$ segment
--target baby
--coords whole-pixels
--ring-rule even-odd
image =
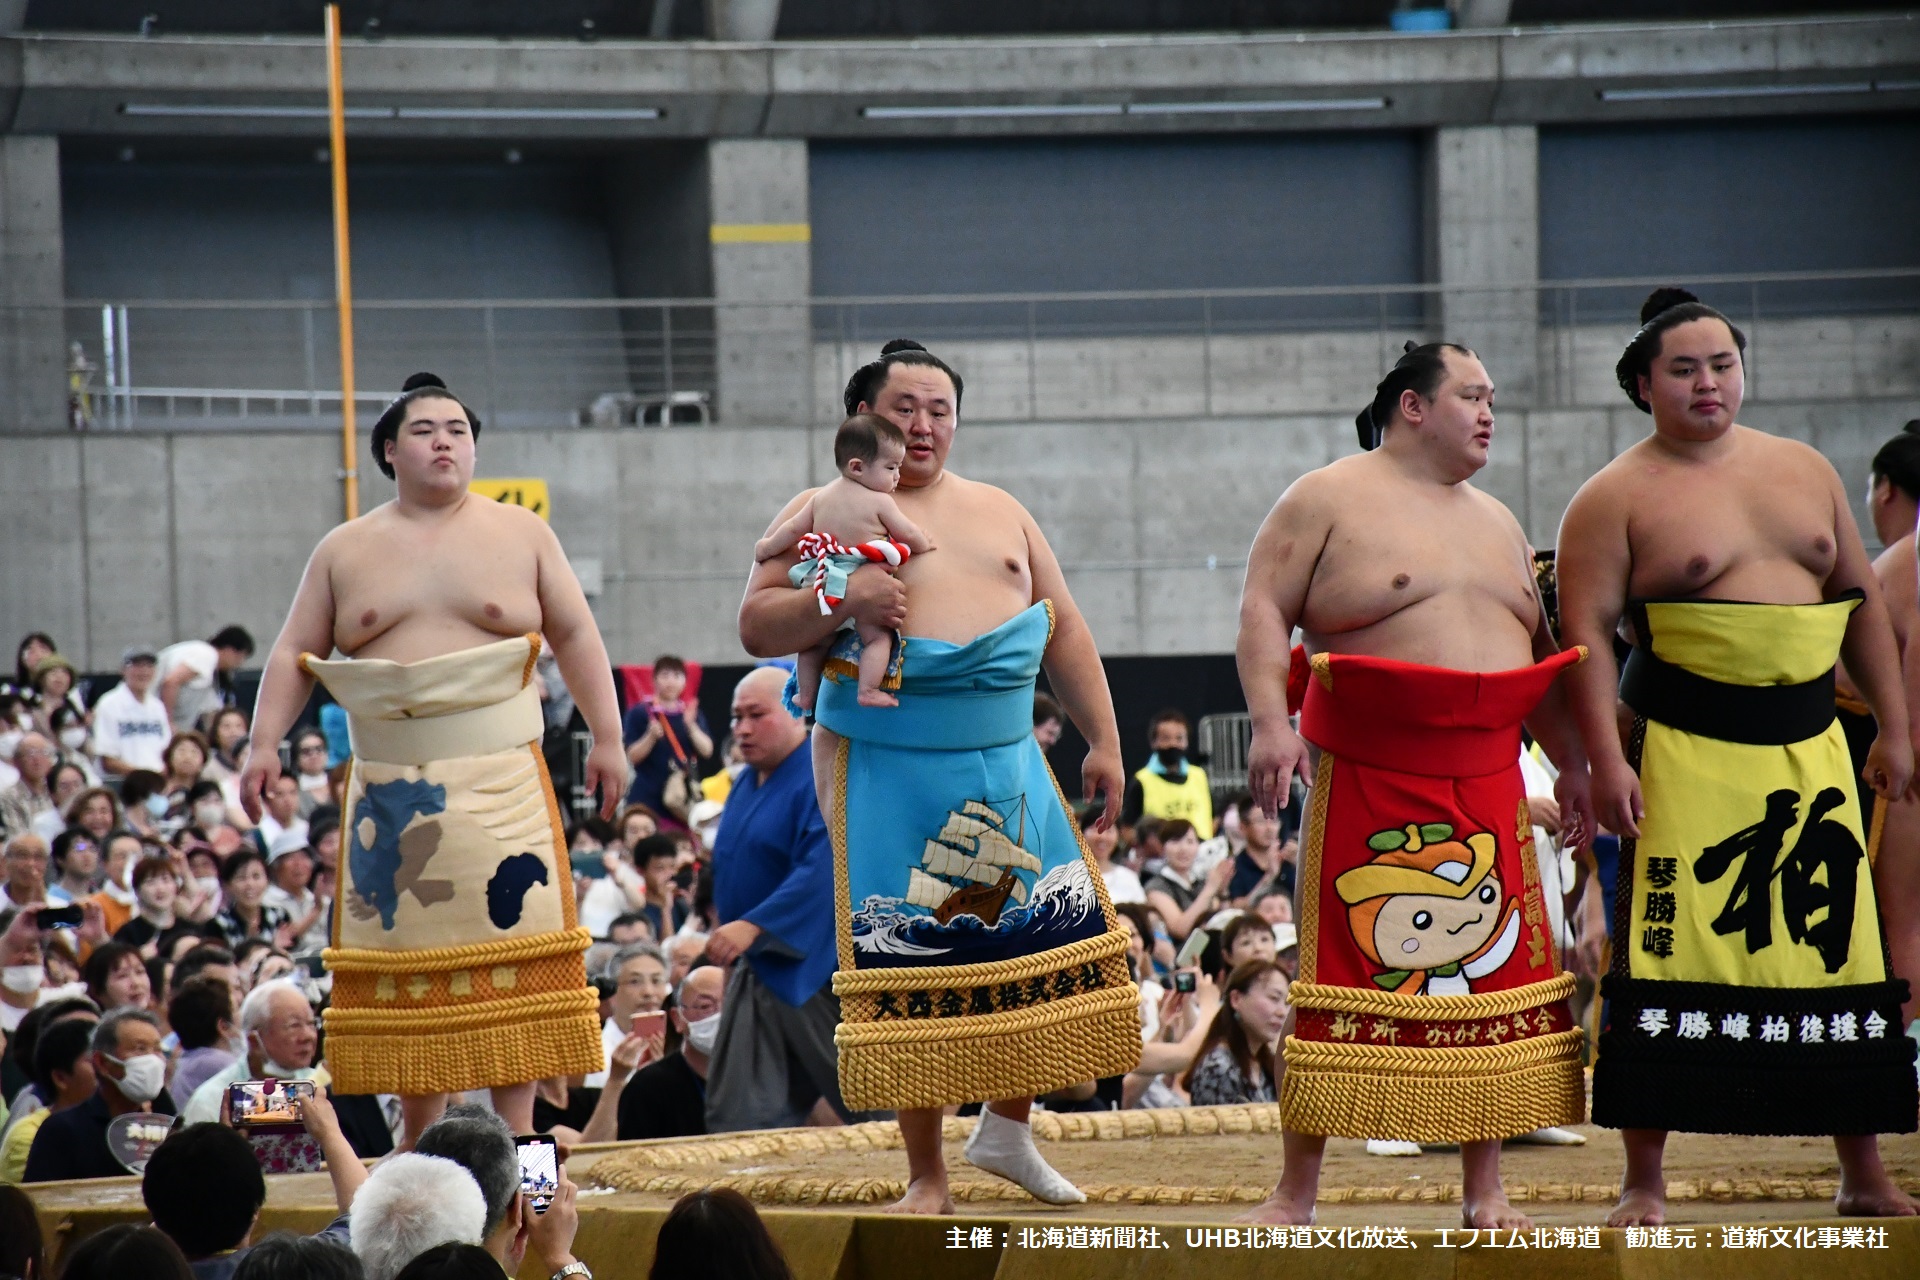
[[[830,614],[843,600],[850,574],[863,564],[876,563],[895,569],[911,556],[935,549],[925,533],[902,514],[893,497],[905,456],[905,436],[892,421],[874,414],[858,414],[845,420],[836,433],[834,453],[841,476],[817,490],[793,517],[755,544],[756,562],[763,562],[797,546],[802,558],[788,576],[795,587],[814,589],[822,614]],[[887,629],[850,621],[860,639],[857,702],[864,707],[898,706],[898,699],[880,688],[892,656],[892,635]],[[796,703],[808,712],[814,709],[831,639],[798,655]]]

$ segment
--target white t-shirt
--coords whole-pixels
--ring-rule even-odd
[[[583,1088],[602,1088],[606,1086],[612,1054],[626,1037],[627,1033],[620,1030],[615,1020],[610,1016],[603,1024],[602,1032],[603,1054],[603,1068],[599,1071],[585,1076],[582,1083]]]
[[[95,752],[102,758],[116,758],[136,768],[165,774],[164,752],[173,732],[165,707],[151,688],[144,699],[136,698],[125,683],[114,687],[94,707],[93,738]]]
[[[218,651],[208,641],[189,640],[166,646],[158,655],[155,688],[162,686],[170,676],[184,667],[194,672],[177,691],[173,722],[177,729],[192,729],[201,715],[220,706],[222,701],[216,682]]]
[[[1142,883],[1137,874],[1127,867],[1115,864],[1110,864],[1101,868],[1112,903],[1133,903],[1144,904],[1146,900]]]
[[[60,986],[42,987],[37,995],[35,1007],[56,1003],[63,1000],[85,996],[87,992],[84,982],[76,982]],[[10,1034],[16,1030],[30,1010],[0,1001],[0,1029]]]

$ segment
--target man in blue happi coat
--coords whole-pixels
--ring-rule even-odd
[[[709,1133],[802,1125],[822,1099],[843,1119],[871,1119],[872,1113],[848,1113],[840,1093],[834,1035],[841,1008],[829,985],[835,966],[833,848],[818,806],[805,724],[790,715],[782,701],[786,669],[765,666],[750,673],[737,685],[732,705],[732,738],[748,766],[728,796],[713,852],[714,902],[722,923],[709,938],[706,955],[717,964],[733,963],[707,1084],[707,1128]]]

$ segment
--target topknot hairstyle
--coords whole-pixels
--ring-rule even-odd
[[[1653,291],[1643,303],[1640,313],[1640,328],[1629,341],[1616,367],[1617,382],[1633,404],[1643,412],[1651,413],[1650,405],[1639,392],[1639,378],[1648,375],[1662,347],[1664,333],[1680,325],[1701,318],[1717,319],[1726,325],[1743,359],[1747,344],[1745,334],[1721,312],[1702,302],[1692,292],[1676,287],[1663,287]]]
[[[941,359],[931,353],[919,342],[909,339],[894,339],[883,345],[878,359],[857,369],[846,386],[843,398],[845,412],[850,418],[858,413],[861,403],[872,405],[889,377],[891,368],[896,365],[924,366],[939,370],[949,378],[955,389],[955,413],[959,410],[964,388],[962,377]]]
[[[1445,351],[1451,350],[1470,357],[1476,355],[1469,348],[1450,342],[1419,344],[1409,340],[1404,346],[1402,356],[1377,386],[1374,397],[1355,419],[1357,436],[1362,450],[1372,450],[1379,445],[1405,391],[1412,390],[1423,399],[1432,399],[1446,378]]]
[[[464,402],[450,392],[442,379],[432,372],[418,372],[405,379],[401,393],[383,412],[372,432],[371,445],[374,461],[381,472],[389,479],[395,478],[395,470],[385,457],[385,444],[395,441],[409,406],[416,401],[428,398],[448,399],[459,405],[467,417],[475,441],[481,432],[481,420]]]

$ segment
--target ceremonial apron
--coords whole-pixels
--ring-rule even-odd
[[[1561,970],[1542,893],[1519,757],[1522,723],[1559,673],[1585,656],[1577,649],[1516,671],[1472,673],[1362,656],[1315,654],[1305,689],[1300,733],[1319,748],[1299,881],[1300,971],[1291,993],[1297,1024],[1287,1040],[1280,1101],[1284,1126],[1296,1132],[1442,1143],[1494,1139],[1584,1119],[1581,1043],[1566,1004],[1574,981]]]
[[[541,640],[532,634],[413,663],[301,656],[302,667],[323,683],[347,712],[354,755],[343,810],[333,945],[323,953],[334,980],[325,1023],[327,1065],[341,1092],[418,1095],[514,1084],[604,1069],[597,996],[586,984],[583,956],[592,938],[578,925],[560,814],[539,748],[544,726],[531,675]]]
[[[1126,963],[1127,934],[1117,924],[1103,879],[1031,731],[1034,684],[1053,626],[1051,602],[1040,602],[964,646],[911,636],[896,642],[899,707],[860,708],[844,664],[829,663],[818,704],[818,722],[840,736],[827,819],[835,850],[839,971],[832,982],[843,1009],[836,1037],[843,1098],[853,1109],[894,1109],[1024,1097],[1133,1069],[1141,1053],[1138,996]],[[844,632],[836,651],[858,640]]]
[[[1833,668],[1850,615],[1862,597],[1854,594],[1822,605],[1782,605],[1710,601],[1637,602],[1630,606],[1638,642],[1623,671],[1620,696],[1634,714],[1628,756],[1640,776],[1645,805],[1639,840],[1623,838],[1614,915],[1614,961],[1602,987],[1611,1007],[1594,1074],[1594,1122],[1612,1127],[1759,1134],[1858,1134],[1915,1129],[1914,1045],[1902,1035],[1899,1009],[1908,985],[1890,975],[1866,858],[1859,800],[1845,734],[1835,718]]]

